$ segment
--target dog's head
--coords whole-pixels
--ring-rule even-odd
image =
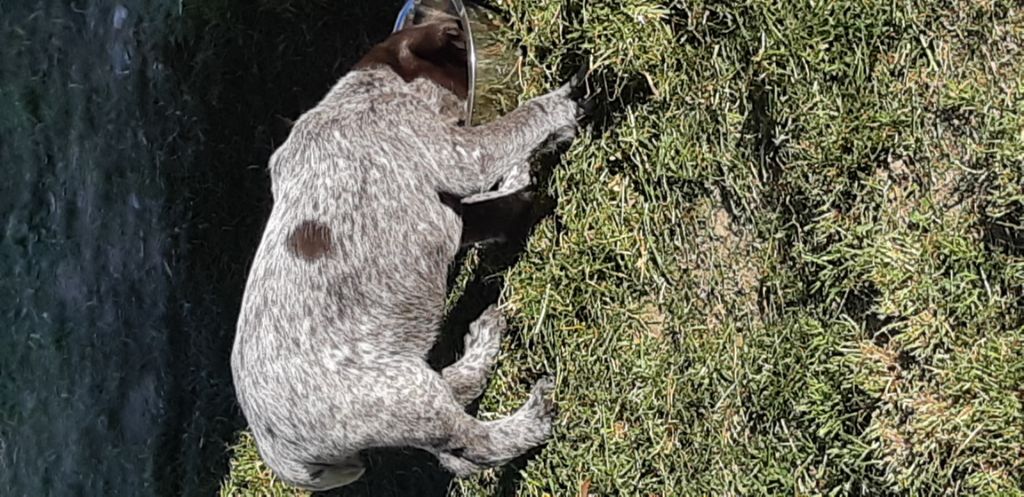
[[[468,96],[468,71],[465,33],[454,20],[441,20],[406,28],[394,33],[382,42],[374,46],[361,61],[353,67],[357,70],[383,65],[389,67],[406,81],[410,82],[420,77],[427,78],[456,94],[461,100]]]

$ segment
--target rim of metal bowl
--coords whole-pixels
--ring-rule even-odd
[[[477,59],[471,24],[466,8],[462,0],[447,0],[461,18],[466,40],[468,72],[468,88],[466,101],[464,126],[470,126],[472,121],[475,96]],[[409,16],[413,13],[419,0],[408,0],[400,11],[392,32],[397,32],[404,28]]]

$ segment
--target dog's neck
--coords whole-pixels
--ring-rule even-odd
[[[391,96],[411,97],[421,101],[438,114],[439,118],[450,124],[454,124],[464,117],[466,101],[429,78],[417,78],[408,82],[387,65],[372,65],[352,71],[340,80],[326,97],[322,103],[330,105],[332,101],[342,105],[349,104],[353,101],[347,98],[355,94],[363,94],[368,97],[367,102],[378,102]]]

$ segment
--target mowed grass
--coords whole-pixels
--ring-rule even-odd
[[[486,419],[509,413],[525,401],[530,384],[544,371],[556,375],[560,415],[554,440],[526,463],[450,483],[450,495],[594,496],[749,495],[1024,495],[1024,42],[1024,13],[1018,3],[994,1],[804,1],[508,0],[493,2],[508,13],[508,45],[526,47],[517,72],[509,81],[525,99],[555,87],[587,56],[594,69],[589,81],[608,98],[599,115],[554,169],[549,191],[559,201],[556,214],[539,225],[521,259],[506,272],[502,299],[513,327],[479,411]],[[221,495],[305,495],[275,482],[243,433]],[[462,274],[487,271],[470,256]],[[358,484],[338,496],[367,491]]]

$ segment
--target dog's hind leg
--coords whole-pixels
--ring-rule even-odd
[[[465,338],[465,354],[455,363],[442,370],[442,375],[449,385],[457,401],[463,405],[467,405],[482,394],[499,353],[502,336],[506,328],[506,323],[497,307],[492,305],[483,312],[469,327],[469,331]]]
[[[463,476],[484,468],[503,464],[546,442],[550,438],[555,414],[555,407],[551,397],[555,385],[551,378],[543,378],[533,387],[529,400],[511,416],[491,422],[482,422],[471,417],[464,420],[462,426],[453,436],[447,447],[439,451],[439,460],[450,471],[459,476]]]
[[[417,447],[437,454],[443,466],[461,477],[477,469],[503,464],[544,443],[550,438],[555,415],[555,407],[551,397],[555,382],[549,378],[542,379],[533,387],[529,400],[512,415],[499,420],[483,422],[468,414],[452,393],[452,389],[436,371],[431,370],[426,363],[403,362],[382,370],[378,376],[382,379],[360,399],[358,408],[373,412],[374,416],[365,420],[370,423],[362,430],[369,436],[361,444],[363,448],[382,447]],[[349,419],[346,428],[350,433],[359,426]]]

